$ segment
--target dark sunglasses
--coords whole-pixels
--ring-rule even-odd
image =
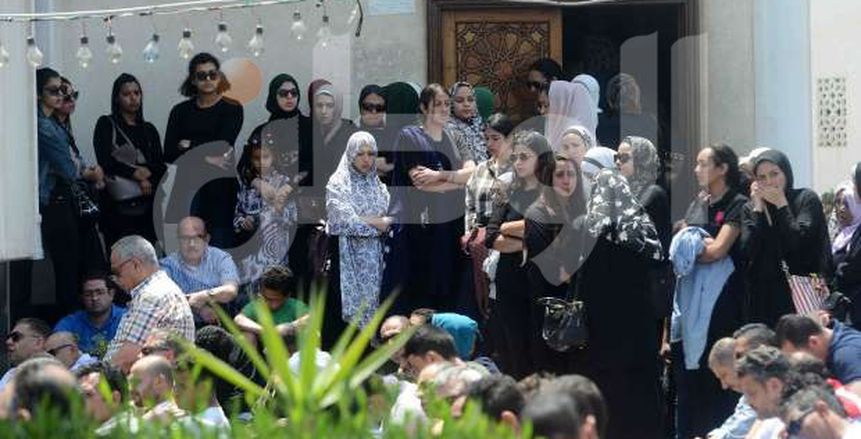
[[[386,106],[382,104],[377,104],[363,103],[361,108],[365,111],[370,112],[382,113],[386,111]]]
[[[532,90],[536,91],[541,89],[544,85],[544,83],[536,81],[527,81],[526,84],[529,89]]]
[[[206,72],[202,71],[198,71],[194,73],[194,78],[198,81],[204,81],[206,80],[213,81],[219,78],[220,74],[218,70],[211,70]]]
[[[294,97],[298,97],[299,93],[298,90],[294,89],[279,89],[277,92],[277,96],[281,98]]]
[[[11,341],[16,343],[20,341],[22,339],[29,336],[34,337],[36,336],[21,333],[16,331],[11,333],[7,335],[7,340],[11,340]]]
[[[72,344],[64,344],[52,349],[47,350],[46,352],[51,355],[54,356],[61,350],[65,348],[67,348],[73,346]]]
[[[58,86],[53,86],[55,87],[46,87],[42,90],[51,96],[60,96],[64,95],[63,88]]]
[[[624,164],[630,161],[631,159],[631,155],[626,153],[619,153],[615,154],[614,159],[615,161],[621,163],[619,164]]]
[[[554,177],[559,178],[566,177],[570,177],[572,178],[577,176],[576,171],[570,170],[561,170],[563,171],[558,171],[554,172]]]
[[[65,101],[69,102],[78,100],[80,93],[79,91],[75,91],[71,93],[66,93],[64,97]]]
[[[526,161],[530,159],[532,157],[530,154],[526,153],[514,153],[509,156],[509,161],[513,163],[517,161],[518,160],[522,161]]]

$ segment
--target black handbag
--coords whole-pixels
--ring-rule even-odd
[[[542,330],[542,337],[550,348],[559,352],[567,352],[573,349],[585,347],[588,340],[588,334],[587,321],[584,303],[574,298],[570,300],[565,300],[555,297],[543,297],[536,300],[545,308]]]

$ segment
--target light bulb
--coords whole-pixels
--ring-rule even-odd
[[[35,68],[42,64],[43,58],[44,58],[43,54],[36,44],[34,37],[30,36],[31,37],[27,37],[27,45],[26,58],[31,67]]]
[[[223,21],[218,24],[218,32],[215,39],[216,44],[223,53],[228,52],[232,43],[232,38],[229,34],[227,28],[227,24]]]
[[[254,35],[248,44],[248,48],[251,53],[256,57],[260,56],[264,51],[263,26],[259,23],[256,27]]]
[[[10,59],[10,55],[3,45],[1,41],[0,44],[0,68],[4,67],[5,65],[9,63]]]
[[[304,38],[304,34],[307,32],[307,27],[302,19],[300,11],[296,11],[293,15],[293,22],[291,26],[291,33],[296,40],[300,41]]]
[[[80,41],[80,46],[76,53],[76,57],[79,61],[79,65],[84,69],[87,69],[93,57],[93,54],[91,50],[88,46],[88,36],[81,36]]]
[[[113,34],[109,34],[106,38],[107,45],[106,51],[108,58],[111,63],[115,64],[119,63],[121,59],[123,54],[123,50],[117,41]]]
[[[159,34],[153,34],[151,38],[146,45],[142,52],[144,60],[148,63],[154,63],[158,59],[160,54],[158,44],[159,38]]]
[[[194,50],[194,45],[191,39],[191,31],[187,28],[182,31],[182,37],[177,46],[179,53],[180,57],[184,59],[190,58],[192,53]]]
[[[327,48],[329,44],[329,40],[331,36],[331,31],[329,25],[329,15],[323,15],[322,20],[323,20],[322,24],[317,33],[317,37],[320,42],[322,48]]]

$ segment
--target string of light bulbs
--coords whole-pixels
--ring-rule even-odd
[[[101,20],[107,29],[105,40],[106,45],[105,52],[110,62],[116,64],[120,62],[124,53],[113,31],[115,19],[131,17],[146,17],[207,12],[216,12],[220,15],[214,42],[219,51],[226,54],[233,44],[223,12],[227,10],[299,3],[306,0],[195,0],[179,3],[85,11],[50,13],[0,13],[0,23],[23,22],[29,26],[26,44],[25,59],[32,68],[37,68],[42,64],[44,56],[37,44],[34,34],[35,23],[49,21],[61,22],[68,21],[81,21],[80,43],[75,55],[81,68],[86,69],[90,66],[93,56],[87,31],[87,20]],[[327,47],[331,38],[330,20],[325,0],[316,0],[315,5],[323,10],[322,20],[316,36],[323,48]],[[160,35],[153,24],[153,33],[142,50],[142,58],[149,63],[155,63],[160,57]],[[264,53],[264,29],[262,20],[258,18],[253,34],[246,47],[253,56],[258,57]],[[190,27],[186,23],[177,46],[178,56],[187,60],[194,52],[194,44]],[[303,19],[301,12],[297,9],[293,14],[289,34],[295,41],[303,41],[308,29]],[[348,26],[356,25],[355,36],[360,37],[364,19],[364,11],[360,0],[356,0],[347,22]],[[0,39],[0,69],[11,62],[11,56]]]

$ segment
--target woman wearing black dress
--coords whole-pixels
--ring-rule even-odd
[[[178,167],[166,219],[168,223],[178,223],[180,219],[190,213],[205,220],[211,238],[210,245],[226,249],[233,245],[233,215],[236,202],[237,182],[235,173],[231,166],[234,145],[243,123],[243,110],[241,104],[222,96],[231,86],[220,69],[219,59],[207,53],[199,53],[190,60],[187,77],[180,88],[180,93],[190,99],[175,105],[171,111],[165,133],[164,148],[164,158],[167,163],[175,163]],[[185,154],[190,156],[180,160]]]
[[[757,156],[753,164],[754,181],[751,185],[751,200],[745,207],[743,241],[749,261],[747,282],[749,287],[751,303],[751,320],[773,326],[782,315],[795,312],[788,283],[782,265],[785,261],[791,274],[806,276],[815,273],[829,279],[833,271],[832,253],[824,212],[818,195],[810,189],[795,189],[792,168],[786,156],[778,150],[768,150]]]
[[[107,194],[103,198],[103,221],[106,247],[110,248],[113,243],[123,236],[138,234],[155,243],[157,239],[153,225],[153,203],[155,190],[166,170],[162,154],[161,140],[157,129],[143,118],[143,93],[139,82],[133,75],[123,73],[114,81],[111,97],[111,113],[100,117],[96,123],[93,142],[96,156],[106,175]]]
[[[529,351],[534,332],[541,330],[528,312],[534,306],[534,298],[531,292],[528,271],[524,258],[524,247],[525,215],[528,209],[538,198],[541,192],[541,184],[538,178],[540,171],[551,167],[555,159],[546,138],[533,130],[515,134],[511,159],[515,174],[502,205],[494,211],[486,229],[486,246],[500,252],[495,281],[497,289],[497,297],[492,318],[505,323],[492,326],[502,331],[495,339],[501,342],[498,347],[501,369],[518,380],[538,370],[534,356],[524,354]]]

